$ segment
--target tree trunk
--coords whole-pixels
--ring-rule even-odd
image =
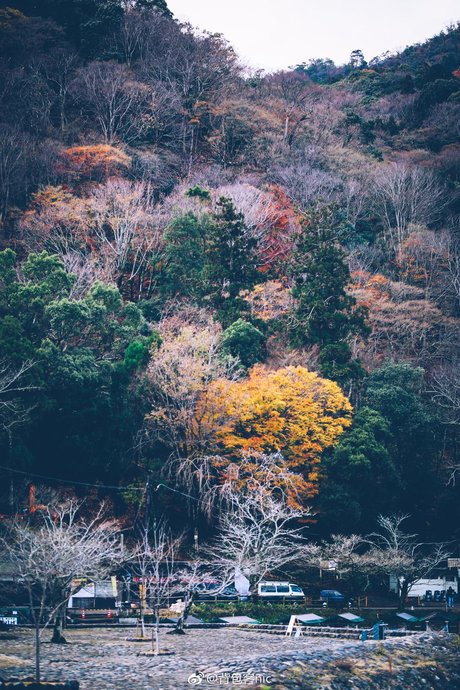
[[[250,574],[248,578],[249,580],[249,588],[251,595],[253,601],[257,602],[259,599],[258,589],[258,585],[260,581],[259,576]]]
[[[286,115],[285,119],[284,134],[284,141],[287,141],[288,139],[289,127],[289,115]]]
[[[56,612],[54,620],[53,630],[53,634],[51,639],[51,643],[58,644],[66,644],[67,642],[62,632],[63,628],[63,624],[67,601],[64,604],[60,606]]]
[[[194,600],[194,594],[192,591],[186,598],[184,606],[184,609],[177,622],[174,629],[167,634],[174,634],[185,635],[184,626],[187,619],[190,614]]]
[[[140,618],[141,638],[145,638],[145,618],[144,609],[142,603],[140,605],[140,609],[139,614],[140,612]]]
[[[40,666],[40,625],[39,620],[35,620],[35,678],[37,683],[39,683],[41,679]]]
[[[155,609],[155,620],[154,641],[153,650],[156,655],[159,655],[160,651],[159,642],[159,626],[160,620],[159,609],[157,606]]]
[[[141,588],[139,594],[139,610],[141,630],[141,637],[142,639],[146,637],[145,620],[145,605],[146,601],[145,596],[145,588],[146,586],[144,577],[142,579]]]
[[[409,582],[405,580],[403,580],[401,587],[400,585],[399,598],[399,610],[403,610],[405,607],[406,597],[407,599],[409,588]]]

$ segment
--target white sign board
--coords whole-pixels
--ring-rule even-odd
[[[0,622],[5,624],[8,625],[17,625],[18,619],[17,621],[17,617],[9,616],[0,616]]]

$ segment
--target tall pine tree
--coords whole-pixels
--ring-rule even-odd
[[[256,268],[256,259],[255,255],[256,241],[249,233],[245,225],[243,215],[236,210],[231,199],[221,197],[217,204],[218,210],[213,216],[207,234],[205,255],[206,254],[204,275],[206,284],[206,292],[208,300],[216,310],[218,319],[226,328],[248,310],[247,301],[239,294],[244,290],[251,289],[256,283],[260,276]]]
[[[291,267],[291,275],[293,282],[292,294],[296,301],[293,312],[292,342],[298,346],[318,345],[320,350],[319,359],[322,374],[341,383],[345,383],[361,374],[361,367],[357,361],[353,360],[349,342],[351,335],[365,335],[368,331],[365,321],[366,312],[363,308],[357,307],[354,298],[346,291],[351,279],[344,252],[339,240],[343,228],[334,208],[325,208],[314,212],[304,218],[301,230],[296,239],[296,246]]]

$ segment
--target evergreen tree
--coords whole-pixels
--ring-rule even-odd
[[[424,369],[416,368],[405,362],[389,363],[371,373],[366,382],[364,393],[366,404],[376,410],[388,420],[393,438],[391,450],[396,465],[399,469],[403,481],[407,505],[415,504],[423,511],[423,505],[431,492],[435,481],[434,472],[436,454],[440,451],[441,438],[437,418],[424,397]],[[411,505],[410,513],[414,510]]]
[[[16,266],[16,255],[10,249],[0,253],[0,364],[7,371],[15,371],[25,362],[31,362],[32,366],[23,377],[16,397],[22,408],[30,411],[25,420],[8,435],[0,431],[0,453],[21,468],[71,479],[83,479],[90,471],[95,479],[118,480],[134,436],[143,421],[143,402],[139,392],[138,371],[147,363],[150,348],[158,334],[152,335],[139,309],[135,304],[123,301],[117,287],[95,282],[84,298],[72,299],[70,291],[75,278],[66,271],[58,257],[46,254],[30,254],[22,266]]]
[[[202,286],[205,255],[204,256],[206,230],[209,224],[207,215],[200,220],[190,212],[173,220],[165,235],[164,268],[162,286],[165,292],[169,294],[190,297],[198,297],[202,292]]]
[[[256,268],[256,261],[255,252],[257,244],[255,239],[251,237],[246,228],[243,215],[237,212],[231,199],[221,197],[218,203],[218,210],[213,216],[207,234],[206,242],[204,275],[206,295],[208,300],[216,310],[218,318],[224,326],[228,326],[248,310],[247,302],[240,295],[241,291],[251,289],[256,283],[260,276]]]
[[[134,5],[136,9],[143,10],[158,10],[168,17],[172,17],[173,16],[167,5],[166,0],[134,0]]]
[[[297,235],[296,246],[291,266],[291,274],[293,281],[292,295],[296,300],[293,315],[292,342],[298,346],[317,344],[320,349],[320,364],[323,375],[343,383],[361,374],[360,364],[353,360],[349,342],[351,336],[357,334],[363,335],[367,333],[365,322],[366,311],[356,306],[354,298],[347,292],[347,287],[350,282],[350,274],[339,239],[342,228],[334,210],[329,208],[313,212],[303,220],[301,232]]]
[[[6,6],[12,4],[19,9],[27,16],[48,18],[65,28],[67,38],[78,47],[86,57],[115,57],[115,42],[120,30],[124,13],[123,0],[18,0],[13,3],[6,3]]]
[[[393,440],[389,421],[377,411],[365,406],[354,414],[352,427],[344,435],[334,452],[325,458],[324,467],[324,474],[320,488],[320,527],[328,532],[333,531],[357,532],[367,530],[370,524],[377,519],[378,515],[400,509],[399,501],[402,485],[402,480],[390,451]]]
[[[423,397],[423,370],[404,363],[390,363],[370,374],[363,385],[363,397],[365,405],[356,412],[352,427],[345,433],[336,449],[325,461],[325,472],[320,490],[321,502],[321,528],[327,530],[364,531],[381,514],[401,511],[410,513],[417,522],[427,525],[434,530],[439,528],[440,506],[436,505],[436,498],[441,492],[440,479],[436,472],[436,460],[440,452],[442,439],[436,417]]]
[[[266,356],[266,336],[257,328],[252,324],[247,322],[242,319],[238,319],[227,328],[222,335],[221,346],[223,352],[234,357],[238,357],[243,367],[250,368],[255,364],[264,360]]]

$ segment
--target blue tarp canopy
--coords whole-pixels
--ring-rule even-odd
[[[363,618],[352,613],[344,613],[342,614],[338,614],[338,616],[337,617],[348,622],[348,623],[352,623],[355,624],[364,622]]]
[[[401,613],[396,613],[396,616],[404,621],[408,623],[415,623],[419,622],[419,619],[411,614],[403,612]]]
[[[305,625],[309,625],[322,623],[326,621],[326,619],[317,615],[312,613],[296,615],[296,619]]]
[[[229,617],[220,617],[219,620],[230,624],[238,624],[236,625],[245,624],[258,624],[259,622],[258,620],[251,618],[247,616],[233,616]]]

